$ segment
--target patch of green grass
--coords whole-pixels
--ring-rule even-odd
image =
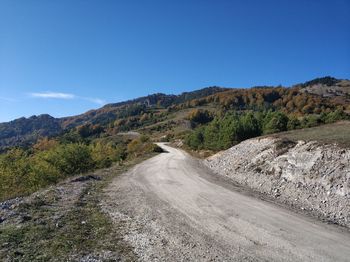
[[[46,207],[36,208],[31,210],[32,221],[16,225],[12,225],[6,226],[0,229],[0,242],[7,251],[2,258],[0,253],[0,261],[66,261],[76,254],[80,257],[92,253],[96,250],[106,250],[119,253],[127,249],[131,250],[128,246],[117,239],[118,232],[113,229],[112,221],[102,213],[98,206],[98,202],[95,198],[96,194],[92,192],[96,189],[90,187],[86,189],[78,203],[72,209],[57,220],[52,219],[49,214],[45,211]],[[40,219],[43,215],[45,219]]]
[[[296,130],[285,132],[279,133],[272,136],[274,137],[285,138],[294,141],[302,140],[307,141],[316,141],[322,144],[331,144],[335,143],[342,147],[346,148],[350,148],[350,121],[342,121],[332,124],[328,124],[315,127]]]
[[[20,207],[22,212],[25,210],[29,213],[30,221],[16,225],[5,226],[0,229],[0,242],[8,251],[5,257],[0,258],[4,260],[7,259],[11,261],[57,261],[57,258],[64,259],[68,258],[72,253],[83,254],[87,254],[96,248],[100,242],[108,232],[112,231],[112,222],[99,210],[96,199],[94,202],[87,193],[93,188],[87,188],[78,203],[69,211],[63,214],[58,220],[52,219],[53,212],[47,212],[45,205],[41,205],[37,202],[32,205],[25,205]]]

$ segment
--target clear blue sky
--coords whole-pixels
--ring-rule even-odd
[[[106,103],[119,101],[157,92],[178,93],[213,85],[232,87],[249,87],[255,85],[290,85],[321,76],[330,75],[340,78],[350,78],[350,0],[236,0],[171,0],[142,0],[138,1],[128,0],[0,0],[0,122],[35,114],[48,113],[56,117],[77,114]]]

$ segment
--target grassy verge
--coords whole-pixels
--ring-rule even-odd
[[[182,146],[178,148],[180,148],[186,152],[193,157],[200,159],[204,159],[213,155],[216,153],[217,153],[217,151],[207,150],[194,150],[185,145]],[[177,147],[177,145],[175,144],[172,145],[175,147]]]
[[[350,148],[350,121],[341,121],[336,123],[319,126],[311,128],[302,129],[279,133],[271,136],[273,137],[284,138],[294,141],[302,140],[307,141],[316,141],[322,144],[336,144],[341,147]]]
[[[96,171],[89,176],[97,179],[88,179],[82,182],[66,181],[28,198],[28,200],[20,203],[8,212],[12,213],[0,226],[0,261],[76,261],[83,257],[87,259],[99,259],[105,261],[115,261],[121,258],[127,261],[134,261],[135,257],[131,248],[123,240],[117,229],[123,225],[113,225],[110,219],[100,210],[99,203],[102,189],[116,176],[124,172],[136,164],[155,154],[147,154],[130,161],[121,166],[116,165],[108,169]]]

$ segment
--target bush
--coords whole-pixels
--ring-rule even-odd
[[[30,193],[48,185],[56,183],[68,176],[87,172],[99,168],[103,168],[111,166],[113,162],[120,161],[126,158],[128,153],[130,159],[147,153],[164,151],[160,147],[150,142],[148,137],[143,136],[130,142],[127,146],[122,142],[114,143],[111,141],[107,143],[100,140],[89,145],[78,143],[60,143],[54,140],[43,139],[36,144],[34,149],[26,151],[22,149],[14,149],[0,155],[0,201],[5,199]]]
[[[243,115],[239,120],[241,128],[239,136],[239,140],[242,140],[254,137],[261,135],[261,127],[257,118],[251,113],[246,113],[248,114]]]
[[[138,152],[139,151],[140,151],[142,143],[140,139],[133,139],[127,146],[127,151],[128,155],[134,155],[136,156]]]
[[[106,144],[99,142],[97,142],[97,143],[90,146],[91,152],[91,156],[94,163],[95,168],[102,168],[111,166],[113,162],[119,161],[123,160],[126,156],[125,155],[125,149],[120,146],[114,146],[110,144]]]
[[[242,115],[240,115],[233,113],[229,113],[221,118],[217,117],[211,122],[206,126],[195,129],[193,132],[186,137],[185,142],[190,148],[195,149],[201,149],[220,150],[225,149],[245,139],[261,135],[262,132],[258,117],[250,112]]]
[[[324,118],[324,122],[327,123],[333,123],[342,119],[347,119],[347,117],[345,113],[341,110],[337,110],[333,112],[329,112],[328,114],[325,114]]]
[[[76,129],[76,131],[82,138],[86,138],[92,136],[98,135],[104,132],[104,128],[100,125],[85,124],[80,126],[79,125]]]
[[[30,192],[28,180],[31,169],[27,154],[24,150],[20,149],[12,149],[8,153],[1,155],[0,160],[0,200],[3,200],[5,196],[9,198],[16,196],[22,192],[26,193]]]
[[[185,139],[185,142],[190,148],[195,149],[200,149],[200,148],[203,144],[204,141],[203,128],[198,128],[193,132],[188,135]]]
[[[55,168],[61,173],[65,175],[69,175],[82,173],[86,172],[90,170],[94,167],[94,162],[91,156],[90,148],[86,145],[82,144],[67,144],[65,145],[60,145],[53,149],[42,153],[37,156],[50,164]]]
[[[127,150],[128,158],[130,159],[146,154],[154,152],[163,152],[163,150],[158,146],[150,141],[142,142],[142,137],[141,137],[131,141],[127,146]]]
[[[59,170],[46,161],[39,157],[32,157],[31,162],[31,172],[29,177],[28,178],[28,184],[30,191],[35,191],[39,189],[48,185],[57,183],[59,181],[65,177],[65,175],[59,172]]]
[[[143,143],[148,142],[150,140],[149,136],[145,135],[141,135],[140,137],[140,141]]]
[[[202,124],[210,122],[213,118],[209,112],[208,110],[194,109],[189,113],[187,118],[193,123],[198,124]]]
[[[297,129],[301,127],[301,124],[299,120],[296,116],[291,116],[289,119],[287,126],[288,131],[289,130],[292,130]]]
[[[83,173],[98,168],[109,167],[114,161],[118,161],[125,158],[125,150],[122,146],[117,147],[106,144],[98,143],[89,146],[77,143],[65,144],[48,143],[39,142],[40,147],[36,146],[36,150],[32,154],[21,149],[14,149],[4,154],[0,155],[0,200],[30,193],[35,191],[42,187],[55,183],[70,175]],[[47,144],[49,149],[45,150]]]
[[[322,122],[320,117],[316,115],[307,115],[309,116],[305,116],[302,120],[301,123],[301,127],[304,128],[314,127],[318,125]]]
[[[268,112],[264,120],[263,129],[264,134],[270,134],[279,132],[284,131],[288,130],[287,129],[289,118],[283,113],[278,111],[276,112],[269,111],[271,112]]]

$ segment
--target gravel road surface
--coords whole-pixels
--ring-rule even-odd
[[[122,229],[124,239],[133,249],[140,261],[333,261],[350,261],[350,234],[348,230],[316,221],[311,218],[302,216],[284,208],[243,193],[227,185],[217,177],[198,160],[193,158],[183,151],[163,144],[158,144],[168,152],[160,154],[138,165],[130,171],[116,178],[105,190],[105,199],[102,204],[104,209]]]

